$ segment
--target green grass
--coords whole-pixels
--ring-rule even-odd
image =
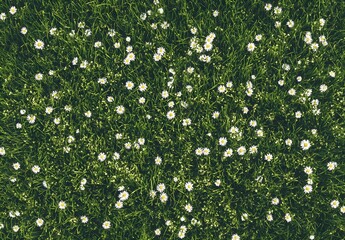
[[[0,4],[0,13],[6,13],[6,19],[0,21],[0,83],[0,183],[2,190],[0,197],[0,239],[179,239],[179,234],[186,239],[236,239],[235,233],[242,239],[308,239],[312,234],[317,239],[344,239],[345,233],[345,93],[345,28],[345,2],[332,0],[326,1],[292,0],[272,1],[272,10],[265,10],[265,0],[191,0],[161,1],[156,5],[151,1],[117,0],[91,1],[52,1],[48,0],[22,1],[3,0]],[[211,50],[200,53],[190,47],[193,36],[202,48],[209,33],[215,33]],[[304,40],[308,30],[319,47],[315,52]],[[132,46],[135,59],[128,65],[124,64],[127,46]],[[121,209],[116,207],[122,187],[129,195]],[[169,200],[162,202],[156,186],[162,182]],[[153,57],[159,47],[164,47],[165,53],[160,61],[155,61]],[[195,153],[198,148],[209,148],[210,154],[200,156]],[[309,140],[311,147],[304,151],[300,145],[302,140]],[[34,44],[37,39],[44,41],[44,49],[36,49]],[[210,62],[203,62],[198,58],[203,54],[211,56]],[[313,190],[309,193],[303,192],[308,180]],[[132,91],[125,87],[127,80],[135,83]],[[328,45],[324,46],[319,40],[320,35],[325,35]],[[255,43],[256,48],[251,53],[247,49],[248,43]],[[226,149],[233,149],[232,157],[223,157]],[[227,137],[226,147],[218,144],[221,137]],[[233,135],[228,131],[235,126],[241,134]],[[243,145],[246,149],[245,155],[239,155],[237,151]],[[193,190],[189,191],[184,187],[187,182],[193,183]],[[282,7],[282,14],[273,14],[276,6]],[[36,117],[34,124],[27,121],[28,114]],[[102,228],[104,221],[111,221],[110,229]],[[140,91],[138,87],[142,82],[147,85],[146,91]],[[117,113],[117,106],[125,106],[124,114]],[[168,120],[167,113],[173,109],[175,117]],[[328,170],[330,162],[338,163],[334,170]],[[333,200],[339,200],[338,208],[330,207]],[[191,126],[183,126],[183,120],[190,118]],[[257,153],[249,153],[250,146],[257,146]],[[308,166],[312,168],[312,174],[308,175],[303,170]],[[99,161],[99,153],[106,153],[105,161]],[[45,220],[40,228],[35,221],[39,218]],[[13,16],[9,11],[12,5],[18,10]],[[287,212],[293,217],[291,223],[285,220]],[[34,79],[37,73],[43,73],[43,80]],[[89,65],[84,69],[79,66],[86,59]],[[67,204],[65,209],[59,209],[60,200]],[[287,26],[288,20],[295,21],[292,29]],[[98,40],[103,44],[99,49],[93,46]],[[186,211],[185,206],[189,203],[193,208],[191,212]],[[224,93],[218,92],[221,85],[227,86]],[[112,37],[107,34],[113,28],[117,33]],[[268,153],[274,157],[271,161],[264,160]],[[279,205],[271,204],[274,197],[279,199]],[[98,83],[99,78],[106,78],[107,84]],[[40,170],[36,175],[32,169],[36,164]],[[87,216],[88,222],[83,224],[80,216]],[[257,34],[262,34],[262,41],[254,40]],[[167,29],[160,27],[165,21],[170,25]],[[251,84],[253,95],[245,93]],[[158,155],[162,160],[160,165],[154,161]],[[85,37],[85,29],[90,29],[92,34]],[[289,72],[283,69],[283,63],[290,66]],[[166,99],[162,97],[163,90],[170,94]],[[88,181],[81,190],[81,182],[84,178]],[[198,30],[194,36],[190,31],[194,26]],[[294,117],[297,111],[303,113],[301,118]],[[142,145],[138,144],[139,137],[146,139]],[[25,35],[21,33],[22,26],[28,28]],[[319,91],[322,85],[327,85],[327,91]],[[46,113],[46,107],[53,107],[52,113]],[[250,120],[256,120],[257,126],[250,126]],[[325,25],[320,27],[320,19],[326,19]],[[258,136],[258,129],[263,129],[263,137]],[[91,118],[84,116],[88,110],[92,113]],[[194,67],[194,72],[188,74],[188,67]],[[78,64],[72,65],[73,58],[78,58]],[[55,26],[58,34],[49,33]],[[156,197],[149,196],[152,190],[156,191]],[[292,140],[292,146],[286,144],[287,138]],[[219,10],[219,16],[212,16],[215,10]],[[266,219],[270,212],[274,221]],[[141,97],[146,98],[144,103],[138,103]],[[297,95],[287,93],[293,88]],[[16,170],[14,163],[20,163],[20,168]],[[120,155],[119,159],[113,158],[115,152]],[[121,43],[119,48],[114,48],[114,43]],[[131,143],[131,149],[126,149],[126,143]],[[248,219],[242,220],[243,214],[248,214]],[[85,21],[84,29],[77,26]],[[282,22],[280,27],[275,26],[276,21]],[[180,227],[184,225],[187,229],[184,233]],[[284,85],[277,84],[279,80],[284,80]],[[212,117],[217,110],[219,118]],[[140,19],[146,12],[146,20]],[[311,90],[310,97],[304,94]],[[60,124],[54,123],[59,118]],[[74,140],[68,141],[70,135]]]

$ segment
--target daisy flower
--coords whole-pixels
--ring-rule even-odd
[[[175,113],[172,109],[171,111],[168,111],[167,116],[168,119],[170,120],[174,118],[175,118]]]
[[[44,42],[42,40],[38,39],[37,39],[34,44],[35,48],[41,50],[44,48]]]
[[[161,193],[160,197],[160,201],[163,203],[167,202],[168,198],[168,195],[165,193]]]
[[[86,216],[81,216],[80,218],[82,223],[84,223],[84,224],[88,222],[88,217]]]
[[[242,146],[238,148],[237,151],[238,155],[243,156],[246,152],[246,148],[243,146]]]
[[[337,200],[332,200],[330,204],[332,208],[337,208],[339,205],[339,201]]]
[[[60,201],[58,204],[58,207],[63,210],[64,209],[68,206],[67,205],[64,201]]]
[[[185,210],[188,212],[192,212],[193,208],[191,204],[188,203],[185,207]]]
[[[227,138],[226,137],[222,137],[218,139],[220,140],[218,141],[220,146],[225,146],[227,143]]]
[[[312,168],[308,166],[304,168],[304,172],[308,175],[312,174],[313,172]]]
[[[40,167],[38,165],[34,165],[32,168],[32,172],[36,174],[40,172]]]
[[[13,15],[17,12],[17,8],[14,6],[12,6],[9,11],[11,15]]]
[[[125,83],[125,87],[129,90],[132,90],[134,87],[134,83],[132,81],[128,81]]]
[[[276,197],[272,199],[272,204],[274,205],[278,205],[280,201],[277,197]]]
[[[121,105],[116,107],[116,112],[121,115],[122,113],[123,115],[125,111],[125,107]]]
[[[39,217],[36,221],[37,226],[40,227],[44,224],[44,220],[40,218]]]
[[[102,162],[105,161],[106,157],[106,154],[104,152],[100,152],[102,153],[99,153],[98,158],[98,160]]]
[[[117,201],[115,204],[115,206],[118,210],[119,209],[123,208],[123,202],[121,201]]]
[[[330,171],[334,170],[337,166],[337,162],[330,162],[328,163],[327,164],[327,169]]]
[[[102,225],[102,226],[104,229],[108,229],[112,226],[111,225],[110,221],[105,221]]]
[[[310,184],[306,185],[303,187],[305,193],[311,193],[313,189],[312,186],[313,185],[308,185]]]
[[[247,49],[249,52],[253,52],[254,51],[256,47],[254,43],[250,43],[247,45]]]
[[[302,140],[300,145],[303,151],[304,150],[308,150],[311,146],[311,144],[309,140]]]
[[[5,148],[4,147],[0,147],[0,156],[4,156],[6,153]]]
[[[292,218],[290,214],[288,213],[286,213],[284,218],[286,218],[284,219],[288,222],[291,222],[292,220]]]
[[[240,236],[237,234],[233,234],[231,238],[231,240],[240,240]]]
[[[193,190],[193,184],[191,182],[187,182],[185,185],[186,190],[190,192],[191,191]]]
[[[27,32],[28,31],[26,27],[22,27],[20,33],[21,31],[21,34],[25,35]]]

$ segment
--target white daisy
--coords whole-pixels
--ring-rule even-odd
[[[38,49],[42,50],[44,47],[44,42],[42,40],[38,39],[37,39],[34,44],[35,48]]]
[[[103,228],[105,229],[109,229],[111,226],[111,222],[109,221],[105,221],[102,225]]]

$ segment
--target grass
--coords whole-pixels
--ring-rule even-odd
[[[0,239],[282,239],[344,239],[345,233],[345,150],[345,83],[344,79],[345,45],[345,3],[333,0],[328,1],[288,0],[267,2],[259,0],[207,0],[145,1],[123,0],[88,1],[15,1],[3,0],[0,4],[0,41],[0,82],[0,183],[3,187],[0,197]],[[161,46],[166,51],[158,62],[154,60],[154,55]],[[131,50],[136,58],[127,65],[123,62]],[[209,52],[202,48],[208,36],[212,48]],[[34,47],[38,38],[44,42],[43,50]],[[202,50],[191,47],[193,37]],[[209,63],[199,58],[204,54],[211,57]],[[248,43],[255,43],[255,51],[248,51]],[[311,32],[312,43],[307,43],[306,32]],[[304,149],[300,146],[304,139],[311,144]],[[283,11],[279,14],[273,13],[278,5]],[[303,189],[307,185],[313,186],[311,193]],[[233,152],[227,158],[223,155],[227,149]],[[279,205],[271,204],[274,198],[279,198]],[[139,89],[140,83],[146,83],[147,89]],[[197,155],[198,148],[204,149],[205,154]],[[14,14],[9,13],[11,6],[17,7]],[[186,185],[189,181],[194,187],[188,191]],[[228,140],[225,144],[219,144],[223,136]],[[293,27],[287,27],[288,20],[293,20]],[[167,117],[168,111],[174,111],[175,116]],[[313,172],[308,175],[305,167],[310,167]],[[80,67],[85,59],[88,63],[85,68]],[[265,9],[268,3],[273,4],[270,10]],[[112,28],[115,32],[113,36],[108,35]],[[98,82],[106,77],[105,85]],[[163,182],[165,189],[157,188]],[[239,153],[242,146],[247,152]],[[99,40],[101,47],[94,47]],[[318,41],[323,34],[326,39]],[[263,39],[256,40],[260,33]],[[188,203],[193,207],[187,211]]]

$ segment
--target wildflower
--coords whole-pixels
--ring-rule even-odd
[[[118,209],[124,208],[123,207],[123,203],[120,199],[120,201],[118,201],[115,203],[115,207]]]
[[[44,220],[40,218],[39,217],[36,221],[37,226],[40,227],[44,224]]]
[[[193,190],[193,184],[191,182],[187,182],[185,185],[186,190],[190,192],[191,191]]]
[[[26,27],[22,27],[21,30],[21,34],[25,35],[27,32],[28,31]]]
[[[327,169],[330,171],[334,170],[337,166],[337,162],[330,162],[328,163],[327,164]]]
[[[308,140],[302,140],[300,145],[301,145],[302,150],[308,150],[311,146],[310,141]]]
[[[168,199],[168,195],[165,193],[161,193],[160,197],[160,201],[163,203],[165,203]]]
[[[64,209],[68,206],[67,205],[64,201],[60,201],[58,205],[59,208],[63,210]]]
[[[276,197],[272,199],[272,204],[274,205],[278,205],[280,201],[277,197]]]
[[[82,223],[84,223],[84,224],[88,222],[88,217],[86,216],[81,216],[80,218]]]
[[[4,147],[0,147],[0,156],[4,156],[6,153],[5,148]]]
[[[14,6],[12,6],[9,11],[11,15],[13,15],[17,12],[17,8]]]
[[[290,214],[288,213],[285,214],[285,219],[287,222],[291,222],[292,218]]]
[[[337,208],[339,205],[339,201],[337,200],[332,200],[331,203],[330,202],[332,208]]]
[[[304,168],[304,172],[308,175],[312,174],[313,172],[312,168],[308,166]]]
[[[254,43],[250,43],[247,45],[247,49],[249,52],[253,52],[254,51],[256,47]]]
[[[40,172],[40,167],[38,165],[34,165],[32,168],[33,173],[37,174],[38,173]]]
[[[305,185],[303,188],[305,193],[311,193],[313,189],[311,185],[307,184],[309,185]]]
[[[106,154],[102,152],[100,154],[99,152],[98,159],[99,161],[103,162],[106,158]]]
[[[44,42],[41,40],[39,39],[35,41],[34,45],[36,49],[42,50],[44,47]]]
[[[110,221],[105,221],[102,225],[102,226],[104,229],[108,229],[112,226],[111,225]]]

